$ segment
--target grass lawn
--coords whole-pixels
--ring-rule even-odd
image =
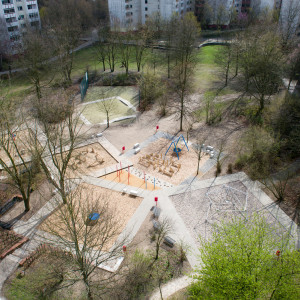
[[[85,117],[93,124],[101,123],[106,121],[106,114],[101,103],[91,103],[93,104],[88,104],[84,106],[82,112]],[[109,115],[110,120],[120,117],[124,116],[133,115],[135,114],[135,111],[131,109],[127,106],[117,99],[113,99],[114,102],[112,110]]]
[[[128,101],[132,104],[134,105],[138,103],[138,88],[133,86],[100,86],[98,87],[92,87],[87,90],[87,93],[84,99],[84,102],[88,102],[106,98],[118,96]]]

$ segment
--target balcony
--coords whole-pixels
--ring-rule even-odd
[[[16,13],[10,13],[8,14],[4,14],[4,18],[6,19],[15,17],[16,19]]]

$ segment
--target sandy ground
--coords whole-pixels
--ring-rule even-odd
[[[99,143],[95,143],[84,147],[78,148],[75,150],[73,156],[70,161],[68,175],[70,178],[74,177],[78,177],[79,174],[88,174],[116,163],[116,161]]]
[[[14,137],[17,149],[19,150],[24,160],[28,160],[31,156],[28,146],[30,137],[30,134],[28,129],[20,131],[14,132]],[[10,142],[12,146],[11,149],[11,153],[14,159],[18,162],[19,162],[19,156],[16,151],[15,147],[13,145],[13,141],[11,140]],[[9,164],[10,166],[10,161],[6,154],[4,150],[0,147],[0,156],[4,161],[4,162]]]
[[[188,151],[186,147],[183,143],[179,142],[177,147],[180,147],[181,151],[179,154],[179,161],[177,155],[173,151],[174,146],[171,146],[165,158],[165,163],[163,164],[164,155],[170,145],[170,141],[162,138],[152,143],[147,147],[141,150],[142,151],[130,159],[136,167],[140,169],[153,176],[172,183],[173,184],[179,184],[187,178],[191,176],[196,175],[198,158],[197,153],[190,146]],[[159,156],[155,158],[150,158],[148,161],[156,162],[156,166],[155,169],[152,163],[149,167],[144,162],[148,160],[141,158],[151,154],[155,155],[156,154]],[[207,156],[205,156],[201,159],[199,167],[200,167],[210,158]],[[164,170],[166,170],[170,175],[164,174]],[[171,168],[175,172],[173,173],[169,172]],[[180,166],[180,168],[173,166],[175,165]]]
[[[88,184],[81,184],[74,195],[73,199],[74,201],[74,206],[78,212],[76,216],[76,224],[78,224],[78,231],[79,239],[83,242],[84,235],[79,228],[86,228],[85,224],[90,213],[95,212],[100,212],[100,218],[94,228],[97,232],[98,237],[103,236],[98,232],[104,232],[107,225],[113,231],[112,235],[105,243],[105,249],[107,250],[111,247],[130,219],[142,201],[142,199],[138,197],[132,197],[127,194],[124,194],[100,187]],[[64,206],[57,210],[46,219],[46,221],[41,224],[40,229],[53,233],[58,232],[62,235],[67,235],[68,230],[66,225],[68,222],[62,220],[62,211],[65,209]],[[106,221],[101,222],[101,217]],[[97,248],[97,244],[92,246]],[[52,225],[56,224],[54,228]]]
[[[123,170],[122,169],[122,173],[119,173],[119,171],[117,176],[117,172],[111,173],[107,175],[100,177],[100,178],[121,183],[139,188],[150,190],[154,190],[154,185],[149,182],[147,182],[147,186],[143,179],[140,178],[132,174],[131,173],[128,179],[128,172]],[[161,189],[156,186],[155,188],[156,190]]]

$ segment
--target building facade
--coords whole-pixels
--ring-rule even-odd
[[[40,26],[40,19],[38,7],[37,0],[0,0],[0,17],[2,21],[1,24],[2,35],[6,37],[12,49],[13,47],[20,42],[21,38],[21,34],[24,29],[25,31],[27,27]]]
[[[116,23],[122,27],[135,27],[140,24],[145,24],[145,23],[149,17],[156,15],[160,16],[163,19],[168,19],[174,14],[184,15],[187,12],[194,12],[194,4],[193,0],[108,0],[108,5],[111,25],[114,26]]]

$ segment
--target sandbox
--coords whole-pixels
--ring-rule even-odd
[[[90,174],[96,171],[116,163],[116,160],[98,143],[94,143],[89,145],[75,149],[69,164],[68,172],[68,176],[71,178],[76,177],[80,175]]]
[[[106,175],[99,178],[113,181],[124,184],[151,191],[154,190],[154,185],[150,182],[144,182],[144,179],[142,179],[132,174],[131,173],[128,179],[128,172],[124,170],[121,171],[123,172],[116,172]],[[161,189],[156,186],[155,189],[156,190]]]
[[[192,176],[196,176],[198,160],[198,156],[192,147],[189,147],[189,152],[183,143],[178,143],[178,147],[180,147],[179,160],[176,154],[173,150],[174,146],[172,146],[165,157],[165,154],[170,145],[170,140],[161,138],[141,150],[141,152],[130,158],[135,167],[153,176],[174,184],[179,184],[189,177]],[[209,156],[205,156],[201,158],[199,166],[200,168],[209,158]],[[147,156],[151,156],[148,160]]]
[[[84,219],[90,213],[88,209],[90,208],[91,212],[96,212],[91,208],[100,206],[107,205],[107,210],[109,214],[109,217],[113,217],[114,222],[118,224],[113,240],[112,238],[106,245],[105,250],[107,251],[113,244],[119,235],[124,229],[126,225],[142,201],[142,198],[129,196],[129,195],[107,189],[89,184],[84,183],[79,185],[73,198],[74,206],[78,207],[78,212],[76,223],[81,224],[85,224],[86,220]],[[65,208],[63,206],[54,212],[40,225],[40,229],[51,233],[49,227],[56,226],[54,230],[58,230],[63,236],[67,228],[65,224],[59,216],[61,214],[61,210]],[[81,212],[86,210],[87,214]],[[99,220],[98,222],[101,222],[101,214]],[[57,228],[61,227],[61,229]]]
[[[21,163],[21,160],[19,159],[19,155],[17,154],[14,146],[13,145],[13,139],[19,151],[25,161],[30,161],[31,157],[30,149],[29,149],[28,145],[30,145],[30,134],[29,130],[31,129],[25,129],[27,130],[23,130],[15,132],[10,136],[11,141],[10,142],[12,146],[11,148],[11,152],[10,152],[12,156],[16,161],[17,165]],[[11,163],[4,150],[0,147],[0,156],[4,161],[6,163],[10,165]],[[1,166],[0,169],[2,168]]]

